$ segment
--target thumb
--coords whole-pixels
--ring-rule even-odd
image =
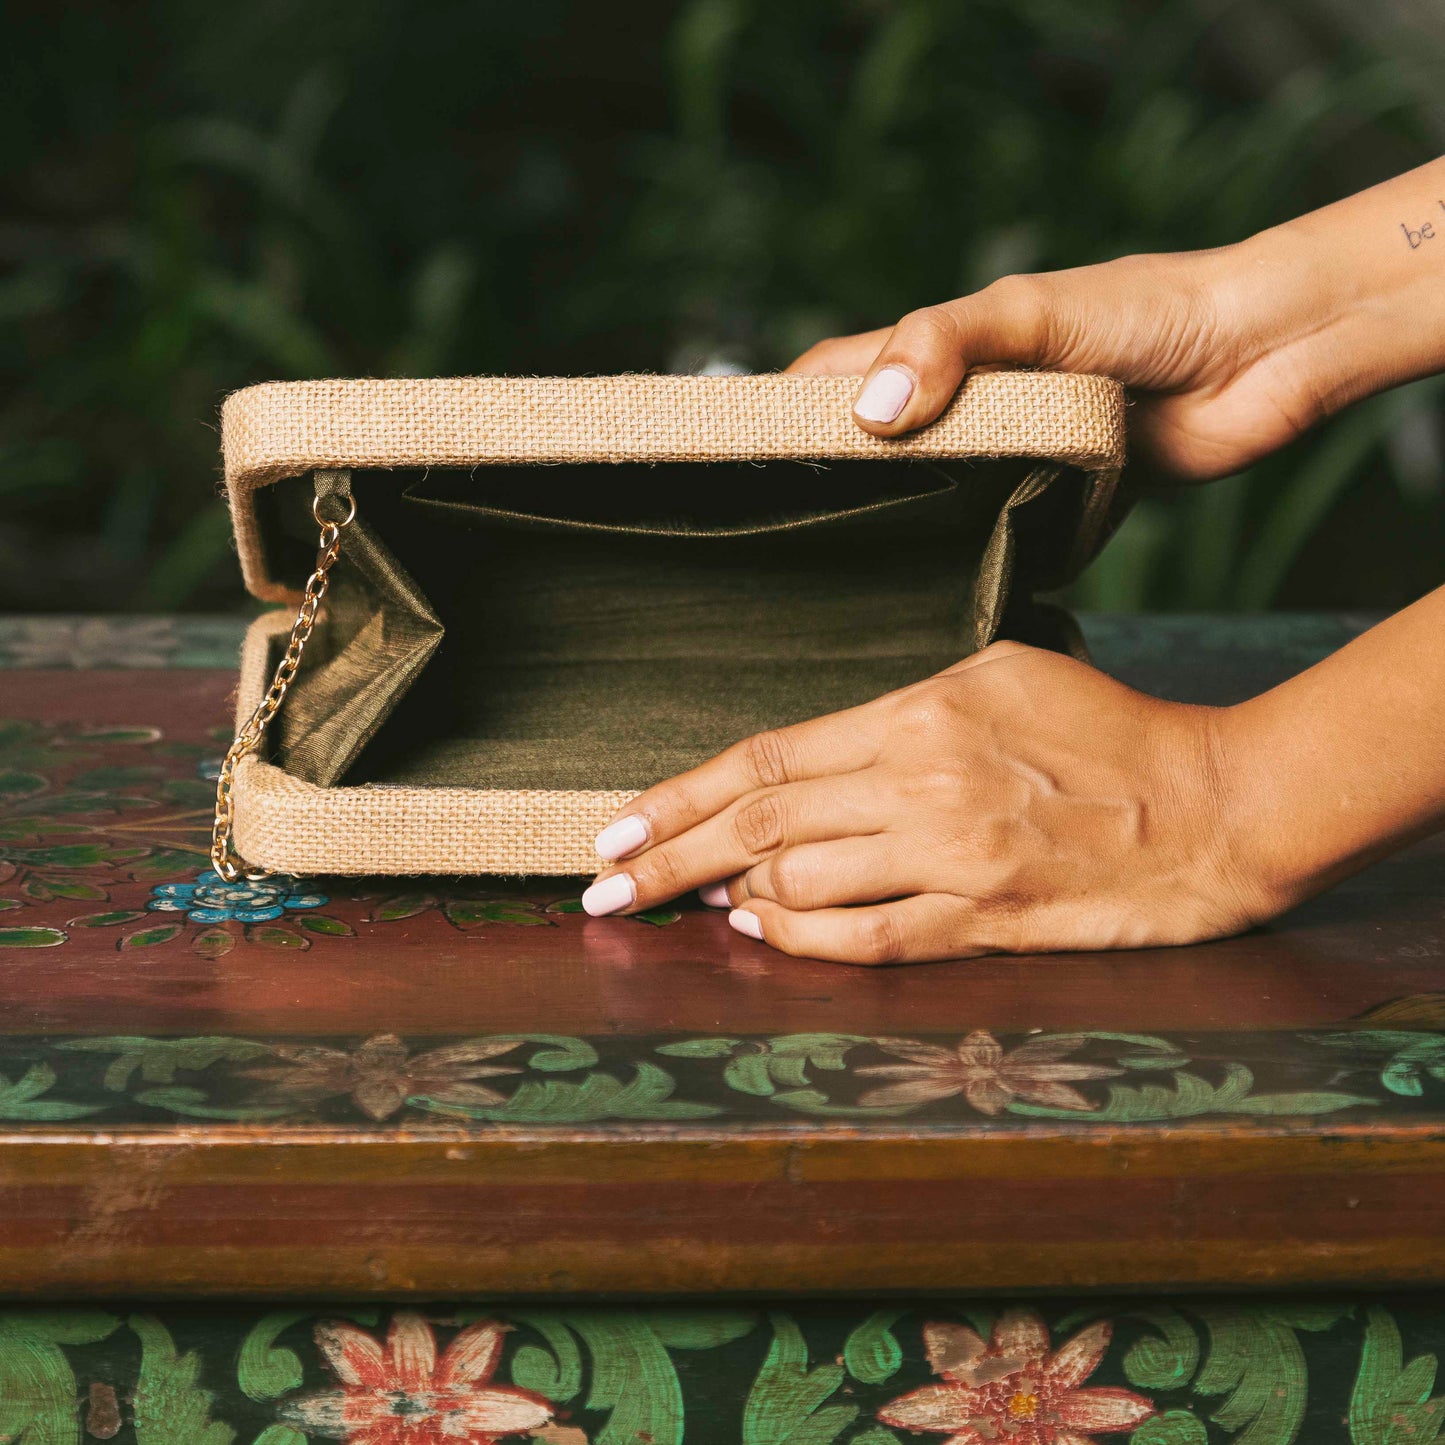
[[[1020,276],[1004,279],[971,296],[912,312],[898,323],[880,349],[852,406],[855,419],[864,430],[879,437],[892,437],[930,423],[944,410],[971,367],[985,362],[1036,366],[1048,362],[1052,311],[1049,288],[1040,277]]]

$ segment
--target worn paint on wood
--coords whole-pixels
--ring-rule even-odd
[[[11,1310],[0,1319],[0,1426],[7,1439],[61,1442],[116,1440],[125,1445],[296,1445],[341,1440],[356,1445],[488,1445],[499,1440],[571,1445],[899,1445],[911,1439],[1053,1445],[1129,1438],[1136,1445],[1416,1445],[1437,1440],[1445,1420],[1445,1392],[1435,1393],[1445,1322],[1438,1299],[1360,1301],[1326,1298],[1263,1301],[1216,1298],[1180,1300],[899,1302],[762,1309],[747,1305],[515,1307],[493,1302],[391,1310],[349,1306],[264,1309]]]
[[[693,903],[638,920],[591,920],[577,912],[575,883],[284,880],[226,890],[203,875],[212,769],[224,741],[229,674],[203,670],[30,670],[0,677],[0,1291],[78,1297],[167,1294],[415,1297],[708,1291],[930,1290],[1445,1282],[1445,974],[1445,847],[1427,843],[1262,931],[1199,948],[855,970],[780,958]],[[1278,664],[1279,634],[1262,651],[1214,649],[1210,686],[1234,696]],[[1145,628],[1136,649],[1167,692],[1171,657],[1149,657]],[[103,1390],[88,1403],[100,1430],[112,1416]],[[1198,682],[1182,645],[1171,665]]]
[[[345,1127],[387,1137],[433,1125],[480,1133],[488,1125],[565,1127],[615,1122],[809,1128],[826,1119],[873,1126],[904,1123],[917,1130],[1020,1131],[1030,1124],[1099,1127],[1180,1121],[1336,1120],[1353,1124],[1436,1123],[1445,1115],[1445,1031],[1378,1027],[1353,1019],[1330,1030],[1149,1035],[1090,1030],[997,1037],[983,1029],[964,1035],[867,1036],[820,1033],[764,1036],[662,1037],[507,1034],[407,1041],[387,1033],[362,1040],[216,1035],[170,1037],[115,1035],[52,1037],[0,1036],[0,1123],[51,1125],[82,1120],[108,1128],[186,1121]],[[1445,1023],[1445,997],[1427,996],[1405,1002]]]

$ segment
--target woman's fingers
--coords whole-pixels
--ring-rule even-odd
[[[730,879],[704,885],[697,890],[701,902],[707,907],[717,909],[731,909],[733,905],[730,893],[732,881]]]
[[[836,376],[859,376],[868,371],[879,351],[893,331],[891,326],[867,332],[822,340],[798,357],[785,371],[790,374]]]
[[[855,418],[866,431],[879,436],[895,436],[933,421],[952,398],[970,367],[976,363],[1042,364],[1050,359],[1051,317],[1048,283],[1038,277],[1010,277],[970,296],[910,313],[899,322],[875,356],[853,406]]]
[[[973,909],[966,900],[947,894],[923,894],[871,906],[794,911],[770,900],[752,900],[728,916],[734,929],[790,955],[843,963],[871,965],[972,957],[996,950],[977,925]]]
[[[644,909],[742,872],[778,851],[806,842],[865,836],[882,830],[888,813],[887,800],[874,773],[866,771],[841,777],[818,778],[754,792],[678,836],[661,842],[602,874],[582,896],[585,909],[595,915]]]
[[[850,773],[870,766],[879,753],[884,722],[877,702],[787,727],[758,733],[738,743],[702,765],[643,792],[625,806],[619,817],[599,834],[595,844],[599,856],[608,861],[633,857],[644,848],[676,837],[753,792],[811,778]],[[707,884],[727,875],[715,872],[696,881]]]
[[[792,911],[814,910],[852,904],[872,903],[917,892],[924,886],[913,864],[912,851],[895,833],[880,833],[870,836],[850,837],[797,845],[773,854],[726,884],[727,899],[733,907],[747,908],[756,900],[773,901]]]

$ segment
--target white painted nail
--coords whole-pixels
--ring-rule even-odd
[[[914,379],[908,372],[896,367],[884,367],[870,378],[853,404],[853,411],[861,419],[877,423],[890,423],[900,415],[914,390]]]
[[[609,915],[631,905],[636,900],[636,885],[630,875],[623,873],[614,875],[593,884],[582,894],[581,901],[585,912],[594,917]]]
[[[698,890],[701,901],[708,907],[721,909],[731,907],[728,894],[726,881],[704,886]]]
[[[733,909],[729,915],[728,920],[731,927],[747,936],[757,940],[763,940],[763,929],[760,921],[754,913],[743,909]]]
[[[614,822],[602,830],[595,840],[594,847],[599,856],[605,860],[612,861],[629,855],[648,841],[649,831],[646,821],[638,815],[629,815]]]

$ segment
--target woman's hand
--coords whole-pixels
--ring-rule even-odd
[[[998,643],[940,675],[850,711],[749,739],[696,770],[641,794],[597,840],[600,856],[616,861],[583,896],[591,914],[643,910],[698,886],[733,906],[733,925],[790,953],[860,963],[1190,942],[1230,934],[1273,915],[1445,821],[1445,667],[1438,662],[1444,588],[1278,688],[1228,710],[1188,707],[1143,696],[1079,662],[1012,643]],[[1022,364],[1113,375],[1133,389],[1132,449],[1175,476],[1201,481],[1239,470],[1351,401],[1445,366],[1445,158],[1240,244],[1215,251],[1139,257],[1048,275],[1008,278],[973,296],[913,313],[892,329],[820,343],[794,364],[793,371],[866,376],[853,408],[861,427],[883,438],[926,424],[940,413],[971,367]]]
[[[1445,366],[1445,158],[1237,244],[1209,251],[1133,256],[1084,268],[1005,278],[975,294],[913,312],[891,328],[820,342],[791,365],[795,373],[866,376],[853,407],[859,426],[886,438],[921,426],[938,416],[971,368],[1026,365],[1113,376],[1132,389],[1131,451],[1176,478],[1201,482],[1240,470],[1356,399]]]
[[[937,417],[968,372],[978,367],[1035,366],[1113,376],[1131,388],[1130,440],[1134,455],[1185,481],[1205,481],[1241,470],[1359,397],[1434,371],[1444,364],[1445,158],[1231,246],[1120,260],[1035,276],[1008,276],[971,296],[914,311],[893,327],[817,343],[789,368],[802,373],[865,377],[853,409],[859,425],[875,436],[897,436]]]
[[[1238,932],[1282,907],[1231,826],[1224,711],[1169,703],[1140,694],[1079,661],[1007,641],[996,644],[941,674],[850,711],[749,738],[703,766],[639,795],[598,841],[604,856],[632,847],[626,861],[604,872],[583,899],[590,912],[637,911],[725,878],[734,926],[788,953],[864,965],[988,954],[1180,944]]]
[[[819,342],[788,368],[802,374],[865,375],[853,409],[858,424],[875,436],[891,437],[926,424],[942,411],[970,369],[1004,364],[1108,375],[1126,383],[1135,398],[1129,415],[1131,451],[1173,477],[1200,482],[1235,472],[1292,440],[1326,413],[1324,389],[1316,385],[1304,352],[1340,300],[1299,268],[1284,287],[1276,284],[1255,243],[1215,251],[1135,256],[1074,270],[1006,277],[974,295],[913,311],[892,328]]]

